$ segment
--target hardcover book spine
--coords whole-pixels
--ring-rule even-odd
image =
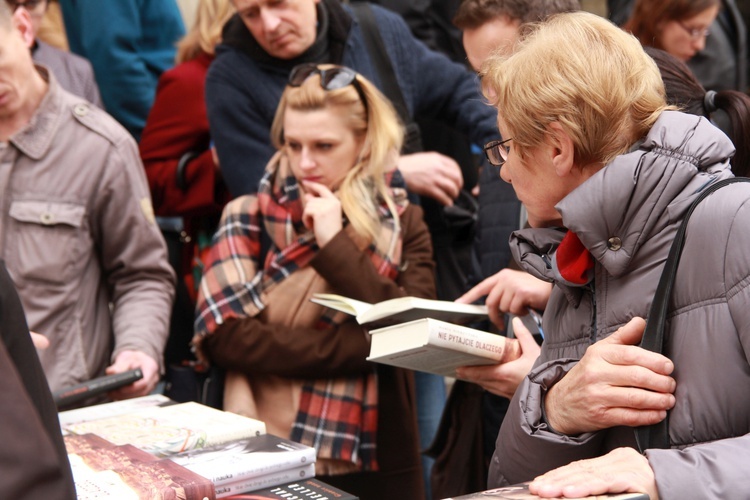
[[[258,463],[254,460],[243,460],[241,456],[225,464],[207,464],[204,468],[201,464],[187,465],[185,467],[201,475],[210,479],[218,486],[282,471],[302,467],[314,463],[316,458],[314,447],[309,450],[302,450],[291,452],[264,454],[264,463]]]
[[[295,481],[300,481],[307,478],[314,477],[315,473],[315,463],[300,467],[278,471],[253,478],[249,478],[216,487],[216,499],[223,498],[240,493],[249,492],[265,488],[289,483]]]

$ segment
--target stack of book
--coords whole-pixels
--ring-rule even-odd
[[[314,477],[316,456],[314,448],[265,433],[265,424],[257,420],[192,402],[178,404],[160,394],[94,406],[58,413],[80,499],[166,499],[209,500],[283,485],[300,484]]]
[[[314,477],[315,469],[316,452],[314,448],[269,434],[257,436],[227,443],[223,445],[198,449],[172,456],[173,461],[191,471],[210,479],[215,486],[217,498],[224,498],[239,493],[252,491],[299,481]]]

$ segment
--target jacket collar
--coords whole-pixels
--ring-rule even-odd
[[[56,134],[62,115],[62,91],[51,72],[41,65],[36,65],[36,69],[49,85],[47,92],[27,126],[12,136],[10,140],[22,153],[34,160],[39,160],[47,153]]]

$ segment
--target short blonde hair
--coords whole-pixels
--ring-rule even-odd
[[[342,208],[357,234],[369,242],[376,238],[379,233],[379,200],[383,200],[388,206],[398,226],[398,217],[389,189],[385,182],[385,172],[395,168],[397,158],[403,142],[404,130],[392,105],[375,86],[359,74],[356,78],[366,102],[366,106],[353,84],[334,90],[324,90],[320,83],[320,75],[314,73],[298,87],[287,86],[281,98],[271,129],[271,139],[275,147],[281,151],[284,147],[283,121],[286,109],[301,111],[315,111],[335,107],[343,109],[350,129],[358,137],[364,137],[362,149],[358,161],[348,173],[339,189]],[[329,68],[333,65],[319,65],[320,70]]]
[[[194,24],[190,30],[179,42],[177,46],[176,63],[179,64],[194,59],[202,52],[213,55],[216,47],[221,41],[222,29],[227,20],[235,13],[235,9],[230,0],[199,0]]]
[[[575,165],[606,164],[648,132],[663,110],[667,109],[663,84],[656,64],[643,50],[638,40],[601,17],[583,11],[552,16],[548,21],[527,26],[511,55],[495,55],[486,62],[483,68],[485,93],[503,120],[517,153],[523,159],[528,149],[543,144],[551,123],[558,122],[574,143]]]

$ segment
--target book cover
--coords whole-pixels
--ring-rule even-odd
[[[359,497],[334,487],[315,478],[262,489],[250,493],[234,495],[227,497],[230,500],[276,500],[280,499],[291,500],[359,500]]]
[[[211,480],[216,486],[232,483],[247,478],[257,477],[278,471],[300,467],[315,462],[316,458],[315,448],[269,434],[261,435],[212,447],[194,450],[169,457],[175,462]]]
[[[355,316],[359,324],[366,326],[369,330],[429,317],[457,324],[462,324],[487,318],[488,314],[486,306],[482,305],[464,304],[447,301],[434,300],[412,297],[402,297],[388,300],[375,304],[370,304],[334,294],[314,294],[310,301]]]
[[[93,434],[65,436],[65,442],[79,500],[111,498],[121,500],[131,499],[146,500],[154,499],[175,500],[211,500],[215,498],[214,486],[211,481],[167,459],[160,459],[131,445],[117,445]]]
[[[145,408],[159,406],[166,406],[178,403],[163,395],[155,394],[141,397],[89,406],[87,407],[59,412],[58,415],[62,429],[68,425],[117,416]]]
[[[516,359],[522,354],[517,340],[459,325],[448,323],[430,318],[425,318],[370,331],[371,347],[367,360],[414,370],[452,377],[456,376],[455,369],[461,366],[484,365],[503,363]]]
[[[529,492],[528,487],[528,483],[524,483],[459,496],[443,499],[444,500],[476,500],[499,499],[543,500],[540,497]],[[608,494],[585,497],[578,499],[565,499],[568,500],[649,500],[649,495],[642,493],[621,493],[619,494]]]
[[[96,434],[118,445],[130,444],[157,456],[164,457],[189,450],[221,444],[266,433],[265,425],[262,421],[212,408],[195,402],[188,402],[162,407],[149,407],[107,418],[65,425],[64,430],[71,434]]]
[[[246,493],[261,489],[303,480],[307,478],[312,478],[315,474],[315,463],[309,464],[291,469],[281,470],[255,477],[247,478],[227,484],[215,486],[216,494],[216,498],[224,498],[241,493]]]

